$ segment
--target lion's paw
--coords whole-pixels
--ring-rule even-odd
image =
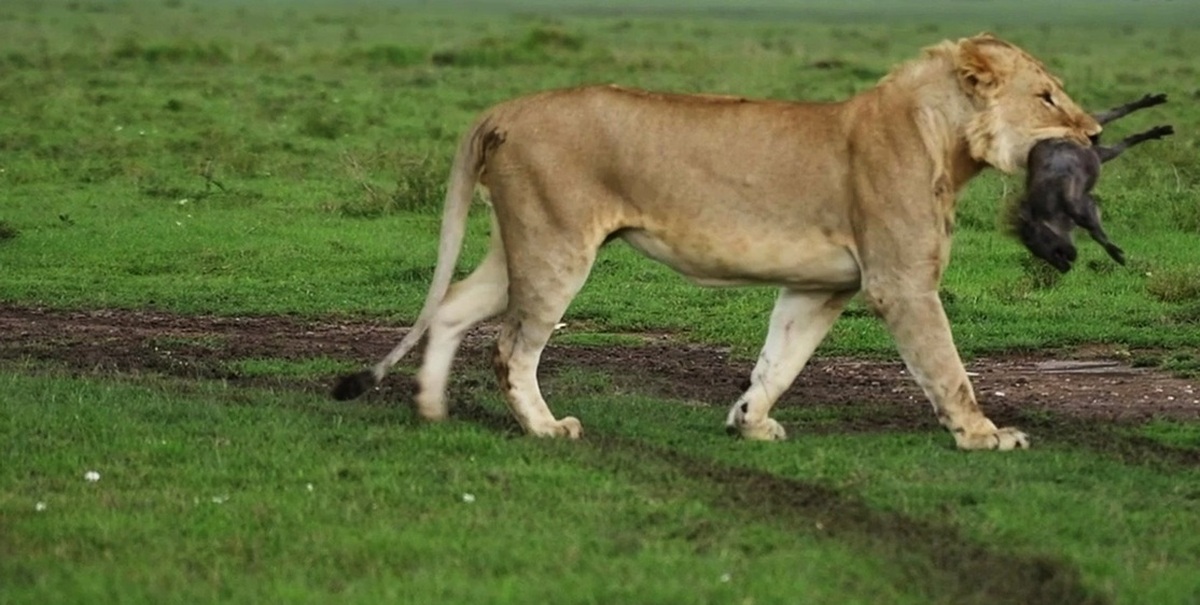
[[[438,397],[427,398],[419,395],[415,400],[415,409],[418,416],[427,421],[442,421],[447,419],[449,410],[445,402],[444,398]]]
[[[786,432],[782,425],[775,420],[769,417],[757,423],[747,423],[743,417],[739,417],[727,424],[727,432],[739,436],[744,439],[760,441],[779,441],[787,439]]]
[[[958,448],[965,450],[997,450],[1004,451],[1016,449],[1028,449],[1030,443],[1028,435],[1015,428],[1007,427],[981,433],[956,433],[955,437]]]
[[[570,439],[578,439],[582,437],[583,433],[582,424],[577,418],[568,416],[557,422],[559,432],[557,436],[566,437]]]
[[[532,435],[540,437],[578,439],[582,437],[583,433],[582,424],[577,418],[568,416],[541,427],[529,431]]]

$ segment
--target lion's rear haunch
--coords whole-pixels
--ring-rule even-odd
[[[337,383],[332,391],[332,396],[339,401],[345,401],[357,398],[370,389],[375,387],[377,383],[375,376],[370,370],[365,370],[360,372],[344,376]]]

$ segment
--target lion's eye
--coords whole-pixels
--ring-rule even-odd
[[[1049,91],[1045,91],[1038,95],[1040,99],[1048,105],[1052,107],[1056,106],[1052,93]]]

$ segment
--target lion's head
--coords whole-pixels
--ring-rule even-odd
[[[1029,151],[1038,141],[1053,138],[1066,138],[1088,146],[1090,137],[1102,131],[1099,123],[1072,100],[1063,89],[1061,81],[1048,72],[1041,62],[1016,46],[988,34],[980,35],[947,43],[938,50],[948,51],[952,58],[959,85],[967,95],[975,111],[967,127],[966,135],[972,157],[1005,172],[1012,172],[1025,166]]]

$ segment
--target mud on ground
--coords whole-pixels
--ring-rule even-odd
[[[263,358],[298,360],[322,357],[365,365],[374,362],[400,339],[407,328],[377,323],[353,321],[312,321],[283,316],[235,317],[187,316],[140,310],[63,311],[0,304],[0,360],[29,359],[51,362],[86,372],[157,373],[188,378],[217,378],[251,383],[258,379],[238,375],[228,363],[240,359]],[[989,415],[1002,424],[1036,411],[1119,422],[1139,422],[1154,418],[1200,420],[1200,383],[1146,368],[1135,368],[1098,350],[1070,355],[1046,353],[980,358],[967,364],[977,394]],[[549,376],[573,366],[608,373],[622,389],[652,393],[691,403],[724,406],[731,404],[745,386],[754,361],[732,358],[722,347],[681,343],[662,336],[645,336],[643,346],[550,345],[543,358],[542,373]],[[930,426],[934,421],[922,395],[899,361],[816,357],[778,404],[784,406],[814,403],[829,406],[859,406],[872,413],[852,415],[860,425],[839,428],[860,429]],[[494,327],[485,325],[470,333],[459,356],[459,366],[487,368]],[[385,381],[385,396],[404,397],[412,386],[404,371]]]

